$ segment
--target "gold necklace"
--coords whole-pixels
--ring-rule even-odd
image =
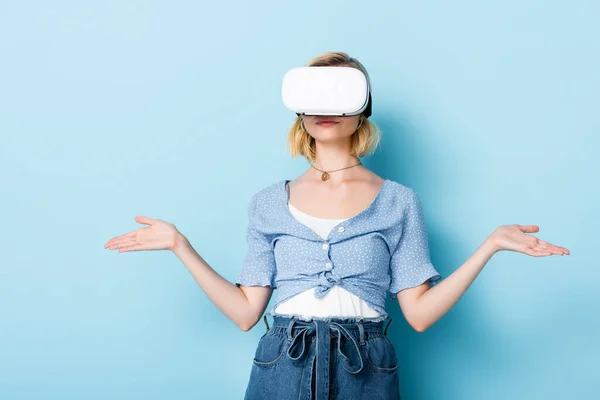
[[[328,171],[324,171],[317,168],[312,164],[310,166],[316,169],[322,173],[321,177],[322,181],[324,181],[328,180],[330,176],[329,174],[330,172],[334,172],[345,169],[353,167],[359,165],[363,164],[359,161],[357,164],[347,167],[342,168],[340,169]]]

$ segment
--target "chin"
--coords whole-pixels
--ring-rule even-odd
[[[337,133],[334,133],[330,134],[318,134],[312,137],[316,140],[322,142],[336,142],[336,141],[349,139],[349,135],[345,135]]]

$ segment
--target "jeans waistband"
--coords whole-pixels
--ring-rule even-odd
[[[291,329],[296,326],[300,327],[305,326],[315,325],[317,321],[330,325],[341,325],[346,329],[352,331],[382,332],[383,327],[386,322],[388,323],[383,334],[387,333],[387,329],[391,323],[391,318],[388,314],[385,319],[376,321],[365,319],[350,317],[329,317],[326,319],[317,318],[311,319],[300,318],[293,316],[273,315],[273,327],[282,327]],[[265,314],[263,318],[268,331],[270,328]]]

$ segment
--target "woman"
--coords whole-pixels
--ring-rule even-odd
[[[368,119],[371,110],[360,115],[340,117],[299,116],[287,135],[293,157],[303,155],[312,167],[293,181],[281,180],[259,191],[253,196],[248,209],[248,251],[235,286],[212,269],[174,225],[164,221],[138,216],[135,221],[149,226],[108,240],[105,247],[119,252],[164,249],[172,250],[189,270],[199,285],[218,308],[244,331],[251,329],[264,313],[274,288],[278,289],[276,303],[271,312],[274,322],[270,328],[265,315],[267,330],[258,343],[246,392],[246,399],[399,399],[398,365],[393,344],[385,335],[391,321],[384,308],[386,294],[397,300],[407,322],[421,333],[443,316],[459,299],[492,256],[500,250],[511,250],[534,256],[570,253],[567,249],[547,243],[528,234],[539,230],[537,226],[505,225],[495,230],[466,262],[443,281],[430,261],[426,229],[420,200],[413,190],[397,182],[380,177],[363,166],[358,158],[373,152],[379,142],[379,128]],[[357,68],[369,77],[362,63],[342,52],[329,52],[312,59],[307,66],[343,66]]]

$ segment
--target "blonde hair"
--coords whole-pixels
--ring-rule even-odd
[[[358,129],[351,135],[351,141],[350,154],[357,157],[361,157],[373,153],[380,142],[380,130],[378,126],[368,119],[361,115],[362,123]],[[293,157],[297,157],[301,155],[311,162],[315,161],[316,155],[315,140],[303,128],[301,124],[302,119],[299,115],[289,130],[287,136],[287,142],[290,152]],[[366,76],[369,87],[371,87],[370,78],[364,66],[356,59],[343,52],[326,52],[310,60],[306,66],[346,66],[358,69]]]

